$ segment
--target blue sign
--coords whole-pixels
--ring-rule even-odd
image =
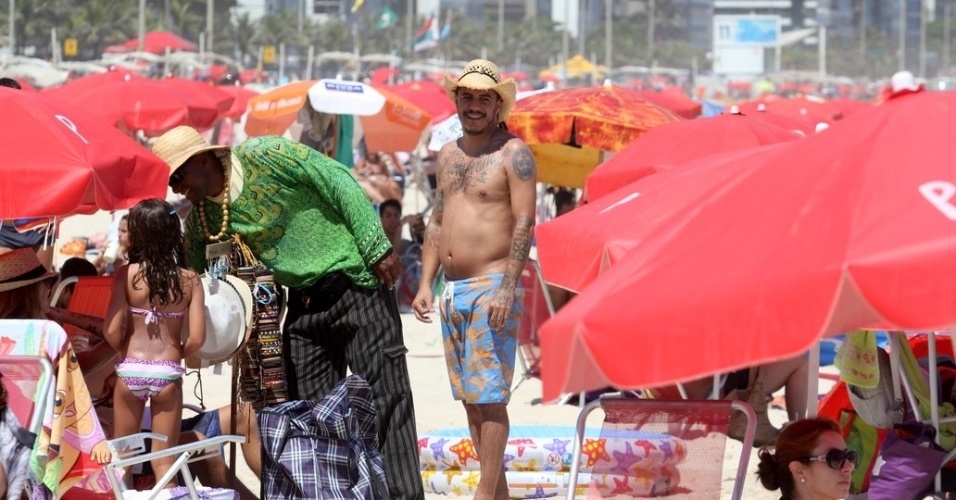
[[[364,92],[363,86],[361,85],[345,83],[333,82],[325,82],[324,85],[327,90],[343,92],[360,93]]]
[[[765,47],[777,44],[780,37],[780,16],[738,16],[723,15],[714,17],[714,46],[760,46]]]
[[[758,19],[754,20],[748,19],[738,19],[735,34],[735,42],[741,44],[772,44],[777,42],[777,30],[778,24],[776,20],[764,19]]]

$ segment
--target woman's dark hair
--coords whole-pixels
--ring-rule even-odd
[[[133,280],[135,286],[138,281],[145,280],[150,293],[150,303],[154,299],[162,306],[181,301],[184,295],[181,282],[181,268],[186,267],[184,240],[181,230],[180,219],[171,204],[159,199],[147,199],[136,204],[129,212],[128,226],[130,245],[128,252],[130,262],[139,264],[140,268]]]
[[[788,465],[793,461],[799,461],[806,462],[807,458],[811,456],[819,438],[824,432],[835,432],[840,433],[840,426],[835,422],[824,417],[794,421],[787,425],[776,439],[773,453],[766,446],[759,451],[759,463],[756,475],[765,488],[772,491],[779,488],[782,493],[781,500],[793,499],[794,480]]]
[[[44,319],[43,312],[43,299],[40,288],[43,286],[42,281],[0,293],[0,319],[21,319],[25,320],[40,319]]]

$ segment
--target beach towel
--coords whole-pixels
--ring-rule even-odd
[[[879,365],[878,361],[876,331],[859,330],[848,334],[838,349],[834,364],[840,371],[840,378],[849,384],[866,389],[875,389],[879,384]]]
[[[878,349],[879,382],[875,388],[863,388],[848,383],[849,397],[853,407],[857,413],[865,422],[874,427],[884,429],[888,429],[903,421],[904,415],[904,408],[902,397],[894,387],[890,357],[884,349]]]
[[[0,355],[45,355],[53,366],[55,380],[47,394],[43,395],[45,413],[42,427],[30,457],[30,469],[39,482],[55,498],[59,498],[70,488],[75,486],[96,492],[109,492],[110,488],[102,466],[91,459],[93,449],[106,449],[106,438],[93,407],[92,400],[71,345],[64,330],[57,324],[51,321],[27,320],[0,320]]]

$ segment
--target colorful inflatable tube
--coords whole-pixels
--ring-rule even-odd
[[[603,495],[618,495],[638,497],[658,496],[674,489],[680,484],[680,475],[676,466],[684,461],[688,452],[683,441],[670,435],[644,432],[605,432],[602,436],[598,429],[587,429],[582,449],[578,494],[583,494],[585,487],[593,481],[593,487]],[[574,429],[570,427],[516,427],[512,428],[505,452],[505,471],[512,498],[545,498],[565,495],[570,481]],[[428,432],[419,438],[420,459],[426,491],[439,494],[470,495],[477,486],[480,475],[478,458],[466,428]]]

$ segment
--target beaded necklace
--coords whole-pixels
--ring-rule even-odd
[[[214,235],[210,234],[205,207],[205,199],[201,200],[199,206],[199,213],[202,227],[205,235],[209,241],[218,241],[225,236],[228,228],[229,216],[230,191],[229,178],[229,170],[224,167],[224,186],[222,208],[222,218],[220,232]]]

